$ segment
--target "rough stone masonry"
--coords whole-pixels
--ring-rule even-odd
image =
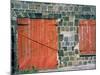
[[[92,5],[78,5],[74,4],[52,3],[36,2],[20,1],[14,1],[12,0],[11,5],[11,21],[12,35],[13,39],[12,43],[12,51],[14,56],[13,61],[16,64],[17,64],[17,50],[16,52],[17,46],[17,21],[16,23],[17,18],[29,18],[36,19],[40,18],[49,19],[53,18],[56,19],[58,26],[57,24],[58,36],[58,68],[64,67],[77,66],[83,65],[94,64],[96,63],[96,54],[81,54],[79,46],[80,45],[79,40],[80,39],[78,30],[80,26],[79,23],[80,20],[96,20],[96,7]],[[16,70],[16,69],[18,66],[19,65],[12,65],[14,66],[13,69]],[[84,34],[83,38],[85,36]],[[15,66],[16,68],[14,68]],[[95,44],[95,41],[94,42]]]

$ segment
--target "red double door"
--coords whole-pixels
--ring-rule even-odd
[[[17,20],[18,26],[17,30],[18,32],[18,51],[17,55],[18,57],[18,61],[19,69],[21,70],[30,69],[30,71],[33,67],[37,69],[47,69],[56,68],[57,66],[57,56],[58,44],[57,46],[58,42],[58,37],[56,25],[56,21],[53,19],[36,19],[22,18],[18,18]]]

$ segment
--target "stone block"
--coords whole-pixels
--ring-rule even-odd
[[[60,34],[59,36],[59,40],[62,41],[63,39],[63,34]]]
[[[69,56],[73,56],[74,54],[74,52],[69,52]]]
[[[35,18],[35,14],[33,13],[28,13],[30,18]]]
[[[42,13],[34,13],[36,19],[37,18],[42,18]]]
[[[87,61],[85,61],[84,60],[83,65],[86,65],[87,63]]]
[[[64,55],[66,56],[70,55],[68,53],[68,51],[64,51]]]
[[[72,62],[68,62],[68,66],[72,66]]]
[[[14,5],[14,9],[15,8],[21,9],[22,8],[22,4],[20,2],[16,2]]]
[[[63,17],[64,21],[69,21],[69,17]]]
[[[23,3],[22,4],[22,9],[29,9],[29,4],[25,2]]]
[[[35,4],[34,3],[30,3],[29,5],[29,9],[35,9]]]
[[[67,47],[63,47],[64,51],[67,51]]]
[[[70,59],[72,61],[73,61],[75,57],[71,56]]]
[[[68,62],[70,60],[68,56],[67,58],[66,55],[63,59],[64,62]]]
[[[73,22],[68,22],[69,27],[70,26],[73,26]]]
[[[64,54],[63,50],[59,50],[58,53],[59,56],[64,56]]]

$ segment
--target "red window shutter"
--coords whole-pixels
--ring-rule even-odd
[[[89,55],[97,53],[96,52],[96,21],[94,20],[80,20],[79,23],[79,45],[80,53],[85,55]]]

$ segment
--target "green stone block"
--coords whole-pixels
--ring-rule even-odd
[[[11,8],[14,8],[14,3],[11,3]]]
[[[80,15],[75,15],[75,18],[80,18]]]
[[[67,47],[63,47],[64,51],[67,51]]]
[[[69,17],[63,17],[64,21],[69,21]]]
[[[78,26],[78,20],[75,20],[75,26]]]
[[[17,17],[20,18],[25,18],[25,16],[23,12],[17,12]]]
[[[35,18],[35,14],[33,13],[29,13],[29,17],[31,18]]]
[[[68,61],[67,60],[63,60],[64,66],[67,66]]]
[[[66,13],[64,12],[62,12],[62,16],[66,16]]]
[[[96,19],[96,15],[91,15],[92,20],[93,19]]]
[[[67,66],[67,62],[64,62],[64,66]]]
[[[58,52],[59,56],[64,56],[63,50],[59,50]]]
[[[11,20],[11,25],[16,25],[17,24],[16,20]]]
[[[72,46],[72,50],[74,50],[74,46]],[[73,44],[74,44],[74,43],[73,42]]]
[[[61,48],[61,43],[59,41],[59,48]]]
[[[90,19],[91,15],[86,15],[84,16],[86,19]]]
[[[63,22],[63,25],[66,26],[68,25],[67,22]]]
[[[36,19],[37,18],[42,18],[42,13],[34,13]]]
[[[80,15],[80,18],[85,19],[90,19],[90,16],[92,15],[87,15],[89,14],[85,15]]]
[[[54,14],[49,14],[48,17],[50,18],[54,18]]]
[[[61,58],[63,57],[59,56],[59,60],[63,59]]]
[[[23,12],[24,18],[28,18],[29,17],[27,12]]]
[[[54,14],[54,18],[61,18],[61,14]]]
[[[83,64],[86,65],[87,63],[88,62],[84,61]]]
[[[60,34],[59,36],[59,40],[62,41],[63,39],[63,34]]]
[[[69,57],[64,57],[63,62],[66,67],[69,60]]]

